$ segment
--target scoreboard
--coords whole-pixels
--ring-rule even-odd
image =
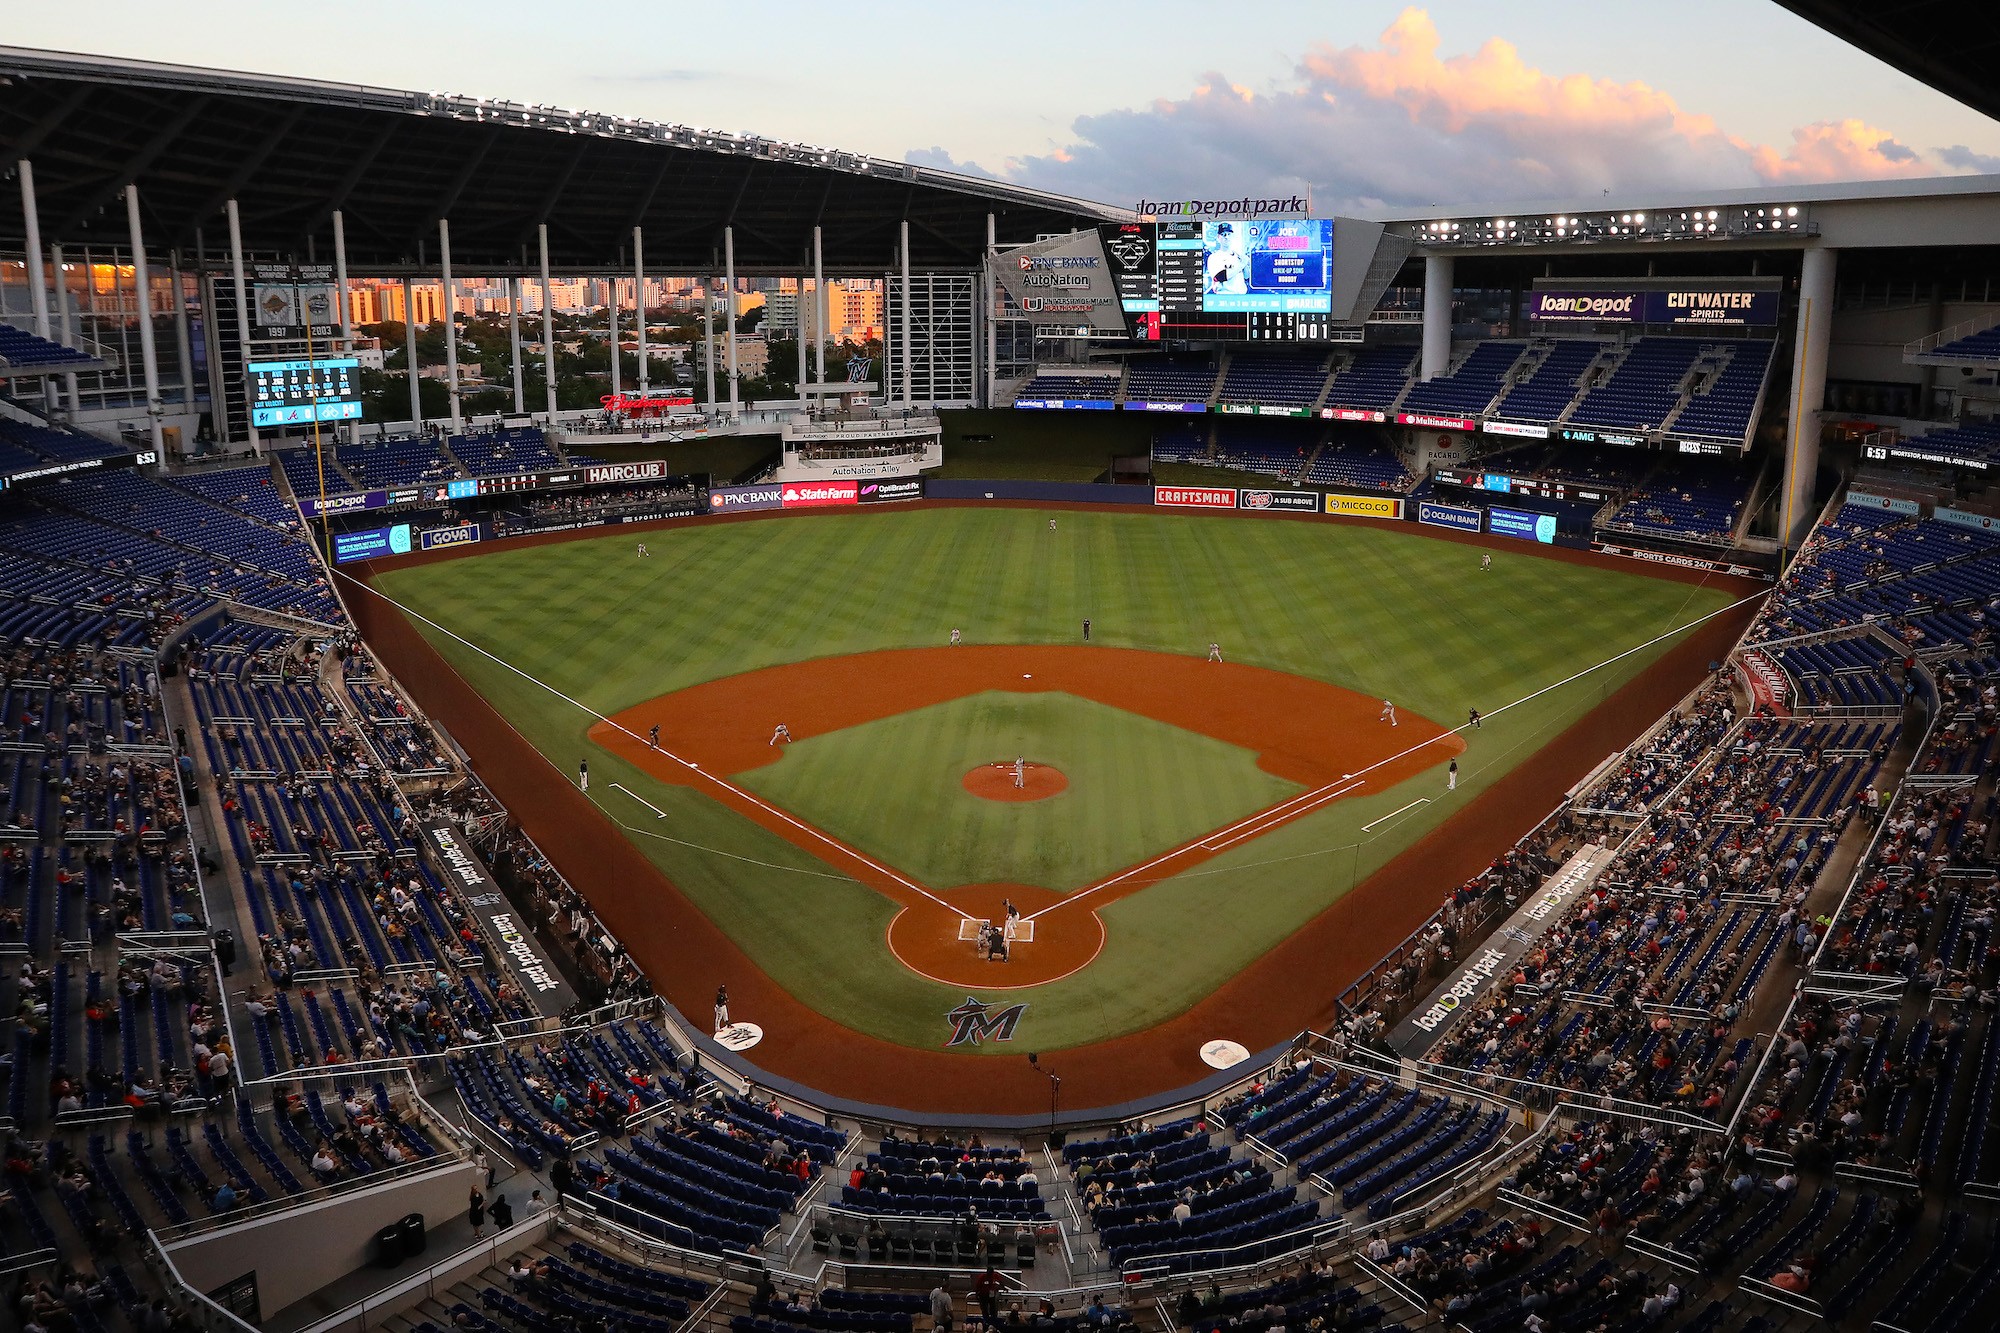
[[[246,393],[253,426],[265,427],[360,419],[362,411],[357,359],[348,356],[311,360],[250,361],[247,366]]]
[[[1332,320],[1333,222],[1329,219],[1248,219],[1206,222],[1178,220],[1105,224],[1099,229],[1123,309],[1138,341],[1179,339],[1265,341],[1328,340],[1337,337]]]
[[[1506,494],[1530,496],[1556,500],[1570,500],[1603,503],[1612,498],[1612,492],[1605,487],[1535,478],[1516,477],[1494,472],[1446,467],[1435,467],[1433,473],[1437,483]]]

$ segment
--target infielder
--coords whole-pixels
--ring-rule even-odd
[[[653,724],[649,729],[648,735],[651,747],[656,749],[659,748],[659,736],[660,728],[658,724]]]
[[[1091,638],[1091,622],[1090,618],[1086,617],[1082,621],[1082,638],[1084,642],[1089,642]]]
[[[1025,757],[1017,757],[1013,765],[1013,781],[1016,789],[1025,789]]]
[[[1475,708],[1468,709],[1468,726],[1474,729],[1480,729],[1482,724],[1480,712]]]
[[[1219,663],[1224,661],[1223,655],[1218,642],[1211,642],[1208,649],[1207,661]]]
[[[1447,791],[1455,791],[1458,777],[1458,764],[1454,757],[1449,763],[1448,772]]]
[[[1393,727],[1398,725],[1394,704],[1389,700],[1384,699],[1381,710],[1378,716],[1378,721],[1385,721]]]
[[[780,723],[776,727],[768,745],[773,746],[783,743],[790,744],[793,739],[787,724]]]
[[[589,780],[587,757],[579,762],[579,784],[580,790],[587,792]]]

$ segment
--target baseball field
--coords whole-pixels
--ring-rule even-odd
[[[1560,797],[1452,822],[1590,712],[1596,761],[1659,713],[1617,717],[1600,704],[1679,645],[1682,690],[1700,670],[1682,628],[1728,605],[1742,590],[1494,541],[1449,541],[1406,525],[992,506],[881,509],[680,526],[413,560],[375,572],[372,586],[406,610],[432,648],[544,760],[535,773],[487,771],[489,783],[539,783],[545,802],[508,802],[552,853],[682,1008],[698,1014],[721,981],[738,997],[732,1014],[768,1029],[762,1055],[782,1065],[792,1001],[853,1038],[937,1053],[957,1030],[944,1017],[969,999],[1022,1008],[1008,1041],[963,1042],[956,1055],[1097,1048],[1196,1009],[1364,885],[1371,911],[1340,918],[1361,934],[1425,916],[1452,884],[1374,875],[1424,839],[1475,865],[1508,845]],[[1323,1011],[1353,972],[1397,942],[1343,938],[1325,973],[1291,976],[1290,988]],[[1003,899],[1023,917],[1007,962],[979,958],[968,922],[1004,919]],[[1242,1030],[1207,1033],[1250,1045],[1272,1036],[1234,1010]],[[424,703],[430,686],[393,661]]]

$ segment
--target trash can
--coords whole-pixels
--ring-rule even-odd
[[[403,1226],[398,1223],[380,1229],[375,1236],[377,1266],[384,1268],[398,1267],[405,1257]]]
[[[415,1257],[424,1253],[427,1245],[426,1224],[422,1214],[414,1212],[405,1216],[399,1225],[403,1257]]]

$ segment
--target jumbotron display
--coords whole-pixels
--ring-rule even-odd
[[[309,360],[253,361],[248,363],[246,392],[253,426],[266,427],[360,419],[362,412],[357,358],[344,357]]]
[[[1249,219],[1243,220],[1142,222],[1105,225],[1100,231],[1125,314],[1132,320],[1133,337],[1145,341],[1175,338],[1282,340],[1327,338],[1331,326],[1334,224],[1331,219]]]

